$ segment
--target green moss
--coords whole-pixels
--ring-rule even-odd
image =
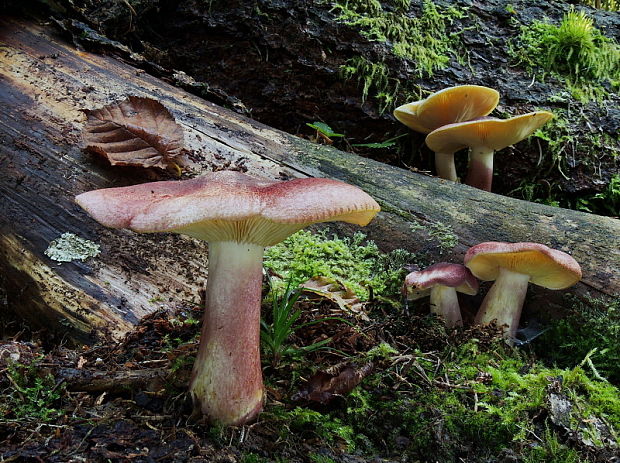
[[[568,447],[560,441],[557,435],[547,426],[541,440],[537,442],[535,442],[523,449],[523,463],[581,463],[583,460],[577,451]]]
[[[594,26],[593,20],[582,11],[571,9],[557,26],[547,21],[537,21],[521,27],[520,35],[510,48],[511,55],[521,63],[534,72],[550,73],[563,80],[574,97],[582,101],[604,97],[607,93],[603,85],[607,84],[616,90],[620,85],[620,47],[616,41],[605,36]]]
[[[0,420],[14,419],[27,421],[31,420],[43,423],[54,422],[62,415],[62,411],[58,407],[64,386],[58,386],[52,374],[42,374],[40,366],[43,356],[35,357],[30,363],[10,362],[4,372],[8,381],[8,385],[3,391],[3,399],[0,405]]]
[[[564,368],[580,364],[589,353],[593,352],[589,359],[600,374],[616,385],[620,385],[620,329],[620,298],[607,301],[599,299],[592,299],[582,300],[575,298],[568,302],[566,316],[552,324],[549,330],[542,335],[540,342],[535,344],[539,355],[546,360]]]
[[[431,0],[424,0],[421,17],[412,16],[408,13],[409,3],[405,1],[395,2],[385,8],[378,2],[374,0],[338,1],[333,4],[333,10],[338,15],[337,19],[354,28],[359,29],[361,34],[370,41],[376,41],[389,44],[392,54],[398,57],[414,61],[417,65],[417,71],[420,77],[425,76],[432,76],[435,70],[441,69],[447,65],[452,57],[459,58],[454,51],[458,44],[458,37],[448,33],[447,26],[455,19],[463,18],[463,11],[453,7],[445,9],[439,9]]]
[[[341,76],[345,79],[357,79],[362,87],[362,101],[366,100],[371,89],[374,89],[376,95],[380,94],[387,95],[391,99],[398,89],[399,84],[396,79],[390,79],[388,67],[383,63],[373,62],[361,56],[357,56],[348,60],[340,69]]]
[[[285,424],[282,428],[282,438],[286,439],[291,432],[303,438],[308,438],[317,437],[329,444],[344,444],[349,451],[352,451],[355,447],[353,426],[343,423],[341,419],[331,415],[300,407],[296,407],[289,411],[281,409],[275,411],[275,416]]]
[[[452,59],[461,62],[466,54],[457,33],[448,32],[449,25],[454,21],[464,17],[464,10],[455,7],[441,8],[429,0],[423,2],[422,11],[419,17],[413,16],[409,11],[409,0],[396,0],[385,2],[385,6],[375,0],[332,1],[332,10],[337,16],[338,20],[359,31],[368,41],[385,43],[389,50],[389,54],[397,58],[413,61],[418,77],[432,76],[436,70],[445,68]],[[383,61],[386,56],[374,61],[362,56],[350,58],[341,68],[341,75],[346,79],[356,78],[362,87],[362,99],[366,100],[370,94],[378,100],[381,112],[392,108],[398,99],[413,100],[422,98],[420,88],[412,84],[400,85],[399,79],[390,77],[388,68]]]
[[[445,224],[441,222],[435,222],[430,225],[429,230],[429,234],[431,238],[437,241],[440,247],[441,251],[448,251],[455,247],[458,243],[458,237],[454,233],[452,228],[449,224]]]
[[[593,7],[610,11],[620,11],[620,0],[580,0],[579,3]]]
[[[296,407],[288,410],[283,407],[268,407],[263,417],[279,422],[283,442],[312,441],[315,448],[323,446],[333,451],[343,448],[358,455],[380,455],[389,459],[397,456],[401,461],[427,461],[428,454],[438,461],[462,461],[475,462],[502,461],[506,454],[518,454],[526,462],[585,462],[598,452],[609,452],[617,436],[620,423],[620,395],[617,387],[608,382],[593,378],[588,369],[577,366],[566,368],[548,367],[533,359],[528,353],[508,347],[499,339],[490,341],[485,333],[484,342],[472,337],[460,345],[448,344],[440,351],[425,351],[400,343],[401,354],[385,345],[375,350],[383,353],[375,359],[382,366],[345,397],[342,407],[334,404],[325,412]],[[569,405],[567,414],[560,418],[551,406],[551,396],[560,397]]]
[[[486,347],[474,339],[458,347],[447,347],[443,353],[424,353],[414,350],[407,363],[397,362],[386,371],[366,381],[373,385],[352,397],[347,412],[352,423],[364,423],[353,429],[357,440],[363,435],[372,440],[374,435],[381,435],[389,450],[413,460],[433,453],[439,461],[450,461],[468,457],[468,461],[492,461],[508,448],[520,452],[524,449],[526,461],[587,461],[561,441],[563,434],[550,418],[549,396],[553,388],[572,405],[566,430],[601,448],[607,444],[594,422],[605,423],[615,439],[620,417],[620,398],[618,389],[609,383],[591,378],[581,367],[563,369],[547,367],[530,359],[525,353],[497,344]],[[395,391],[388,399],[385,390]]]
[[[404,265],[413,261],[414,256],[401,248],[387,253],[382,253],[374,242],[365,240],[365,234],[357,233],[350,238],[328,237],[325,232],[313,233],[306,231],[300,231],[279,244],[266,250],[264,266],[284,280],[291,280],[293,284],[298,284],[316,276],[323,276],[335,279],[352,289],[361,300],[368,300],[371,295],[388,298],[397,298],[400,293],[400,287],[405,274]]]

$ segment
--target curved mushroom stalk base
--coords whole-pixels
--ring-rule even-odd
[[[456,171],[454,160],[454,153],[444,153],[436,152],[435,155],[435,165],[437,174],[440,178],[455,182],[459,181]]]
[[[470,153],[469,160],[468,170],[465,183],[476,188],[487,191],[491,191],[493,176],[493,165],[494,151],[483,148],[472,148]]]
[[[209,244],[209,270],[206,294],[206,309],[204,314],[199,351],[193,368],[190,389],[195,405],[210,421],[225,425],[239,425],[254,419],[262,409],[264,396],[260,355],[260,314],[262,283],[262,264],[264,248],[254,244],[231,242],[214,242]]]
[[[453,328],[458,326],[462,326],[462,318],[456,290],[455,288],[442,285],[438,285],[432,288],[430,298],[431,313],[438,315],[444,320],[447,328]]]
[[[504,336],[508,344],[513,345],[520,318],[524,300],[527,292],[528,283],[530,278],[529,275],[518,273],[501,267],[498,277],[495,282],[485,297],[475,318],[475,324],[488,324],[494,321],[500,326],[504,326]]]

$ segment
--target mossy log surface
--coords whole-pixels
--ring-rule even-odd
[[[126,185],[163,178],[162,174],[131,168],[112,167],[80,149],[80,133],[86,118],[82,110],[96,108],[132,95],[155,98],[168,107],[184,129],[189,161],[186,175],[194,175],[228,166],[239,167],[256,176],[282,179],[306,176],[333,177],[359,186],[379,200],[384,210],[365,231],[386,250],[403,247],[431,262],[442,260],[459,262],[468,247],[483,241],[536,241],[570,253],[583,267],[584,281],[569,291],[596,296],[620,294],[620,220],[515,200],[395,168],[288,135],[200,99],[115,58],[82,52],[57,37],[51,27],[4,18],[0,23],[0,284],[6,298],[0,309],[15,312],[38,325],[54,329],[80,341],[91,341],[107,332],[117,338],[142,317],[160,308],[176,309],[200,302],[199,292],[206,279],[207,245],[178,235],[139,235],[128,231],[107,229],[94,222],[73,201],[74,195],[96,188]],[[102,254],[82,262],[57,263],[44,254],[50,242],[67,231],[100,244]],[[554,306],[561,292],[532,290],[528,304]]]

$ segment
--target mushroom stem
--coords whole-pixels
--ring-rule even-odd
[[[199,351],[193,368],[190,389],[194,402],[209,419],[222,425],[239,425],[254,419],[263,407],[263,385],[260,358],[260,316],[262,281],[262,264],[264,247],[254,244],[227,241],[223,242],[210,242],[209,247],[208,277],[206,293],[206,305],[203,321]]]
[[[455,288],[442,285],[438,285],[431,288],[430,301],[431,312],[441,317],[444,321],[447,328],[453,328],[457,326],[462,326],[462,319],[456,290]]]
[[[472,147],[469,158],[468,172],[465,183],[476,188],[487,191],[491,191],[493,175],[493,165],[494,151],[484,147]]]
[[[458,181],[454,160],[454,153],[446,153],[436,152],[435,155],[435,165],[437,174],[440,178],[456,182]]]
[[[487,324],[495,321],[497,325],[504,327],[504,336],[508,344],[512,345],[514,340],[527,290],[529,280],[531,276],[524,274],[512,271],[502,267],[497,278],[484,299],[475,318],[475,324]]]

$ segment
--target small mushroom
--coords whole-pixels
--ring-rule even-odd
[[[561,251],[552,249],[542,244],[525,242],[521,243],[485,242],[472,247],[467,252],[464,258],[464,263],[476,277],[484,281],[496,280],[484,299],[475,319],[475,324],[487,324],[495,321],[498,325],[504,327],[504,335],[509,344],[513,344],[529,282],[546,288],[555,290],[567,288],[577,283],[582,276],[579,264],[569,255]]]
[[[553,114],[546,111],[537,111],[503,120],[495,118],[484,117],[471,121],[449,124],[432,131],[426,138],[426,144],[434,151],[442,156],[450,156],[457,151],[466,148],[470,148],[470,154],[468,172],[465,183],[471,186],[487,191],[491,191],[493,173],[493,156],[494,152],[516,143],[526,138],[552,118]]]
[[[415,131],[427,134],[445,125],[470,120],[488,115],[497,105],[499,98],[499,94],[496,90],[486,87],[474,85],[464,85],[447,88],[434,93],[423,100],[405,104],[395,109],[394,116],[403,124]],[[458,180],[454,163],[454,152],[443,152],[432,149],[435,153],[435,162],[437,174],[441,178],[453,181]]]
[[[408,298],[415,298],[422,291],[430,291],[430,298],[431,312],[441,317],[445,322],[448,328],[462,326],[462,319],[456,291],[470,295],[475,295],[478,290],[478,281],[466,267],[460,264],[444,263],[437,263],[423,270],[410,273],[406,276],[404,284],[403,291]]]
[[[367,194],[360,189],[342,182],[321,178],[306,178],[283,182],[261,180],[236,172],[220,171],[189,180],[156,182],[126,187],[90,191],[77,196],[75,201],[103,225],[114,228],[127,228],[137,232],[172,232],[184,234],[209,242],[208,275],[205,310],[200,344],[190,383],[190,391],[197,407],[212,421],[225,425],[239,425],[254,419],[262,409],[264,393],[259,350],[259,328],[262,282],[262,261],[264,248],[278,243],[291,234],[313,223],[339,220],[364,226],[379,212],[379,205]]]

